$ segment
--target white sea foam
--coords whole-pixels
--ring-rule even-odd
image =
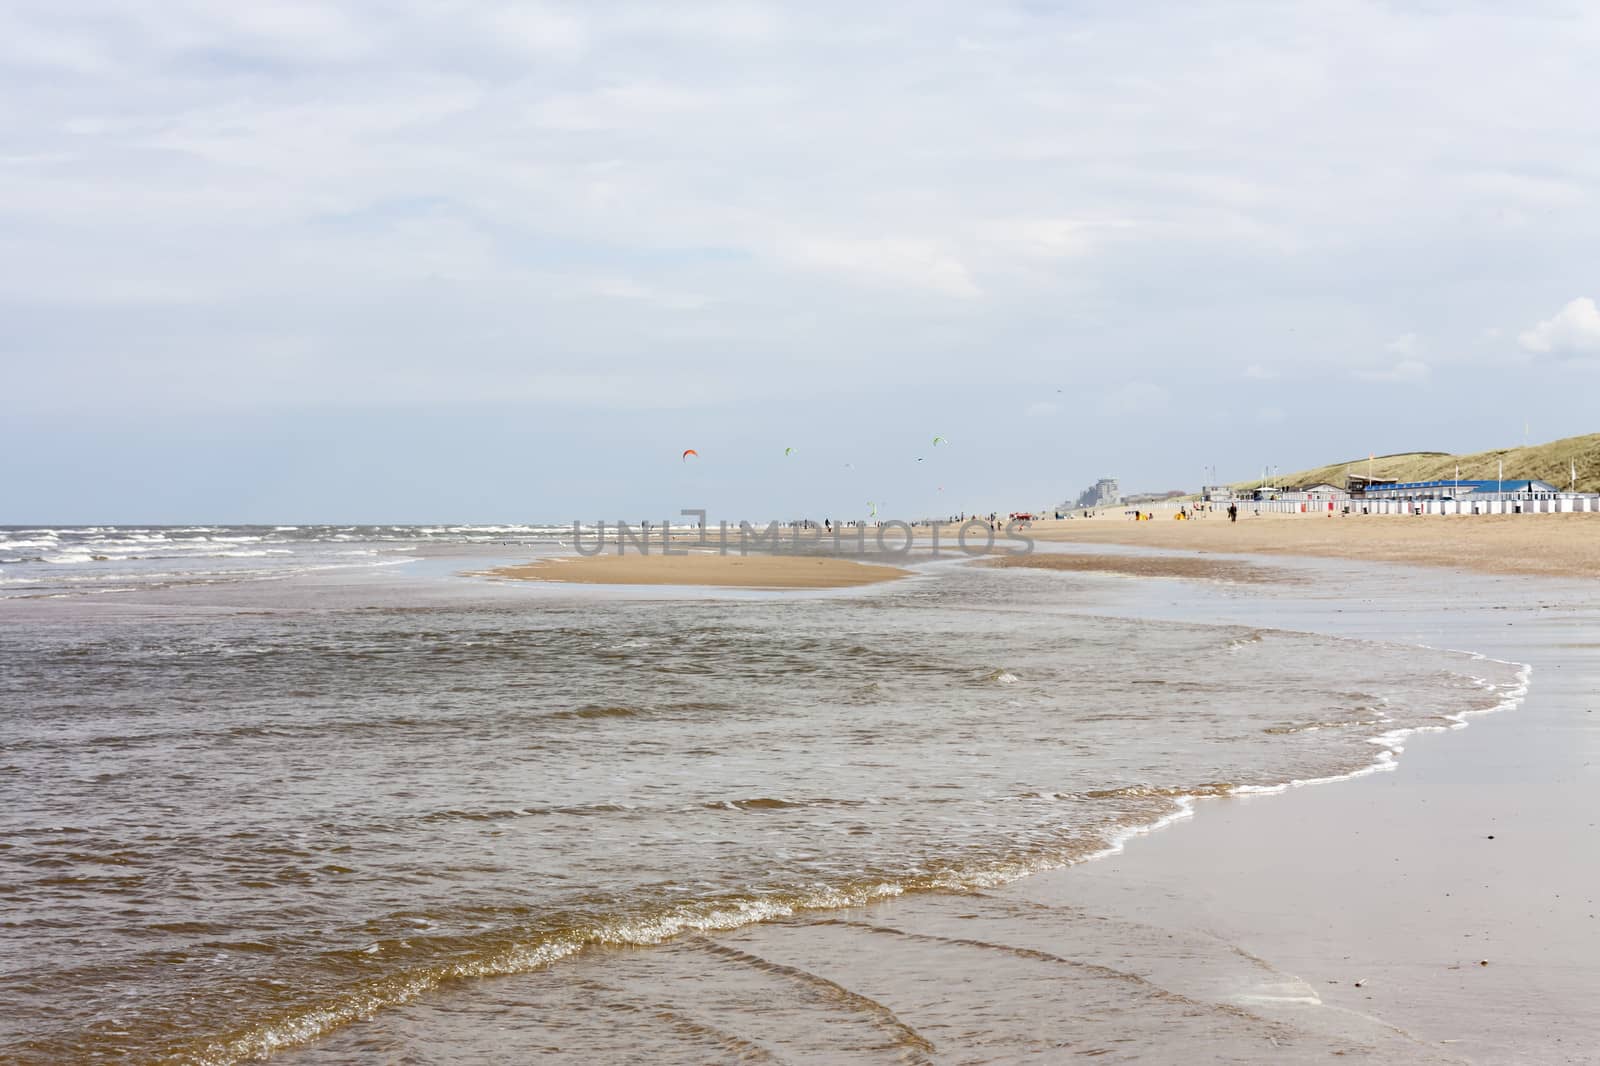
[[[12,539],[0,538],[0,548],[11,549],[36,548],[52,548],[57,546],[59,538],[51,537],[27,537],[29,538]]]

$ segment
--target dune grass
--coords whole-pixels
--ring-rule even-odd
[[[1307,486],[1323,482],[1344,486],[1346,474],[1368,475],[1369,467],[1373,476],[1408,482],[1454,478],[1459,463],[1461,479],[1494,479],[1503,459],[1506,480],[1543,479],[1564,490],[1569,488],[1571,464],[1576,466],[1578,492],[1600,492],[1600,432],[1523,447],[1513,447],[1459,455],[1442,452],[1415,452],[1375,457],[1371,462],[1365,456],[1280,476],[1281,486]],[[1234,489],[1250,489],[1260,484],[1259,479],[1234,483]]]

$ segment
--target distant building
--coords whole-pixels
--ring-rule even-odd
[[[1392,478],[1382,478],[1351,474],[1347,474],[1346,479],[1347,490],[1352,497],[1362,498],[1370,492],[1396,484],[1398,479]]]
[[[1284,490],[1281,494],[1281,498],[1310,503],[1330,503],[1347,504],[1351,497],[1350,492],[1344,488],[1325,482],[1306,486],[1300,486]]]
[[[1083,491],[1071,506],[1077,508],[1095,508],[1117,505],[1122,499],[1119,481],[1115,478],[1101,478],[1092,486]]]

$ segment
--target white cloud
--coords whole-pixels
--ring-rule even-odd
[[[1101,220],[1068,218],[1041,217],[986,220],[975,227],[975,238],[987,247],[1009,254],[1054,259],[1085,256],[1092,253],[1109,237],[1136,230],[1138,225],[1134,220],[1122,219]]]
[[[1385,345],[1385,351],[1403,357],[1411,357],[1418,351],[1418,339],[1416,333],[1408,332],[1392,340]]]
[[[698,38],[723,44],[741,46],[768,42],[777,37],[785,25],[777,7],[768,4],[739,2],[735,1],[678,5],[634,4],[607,11],[605,27],[655,39],[677,37],[688,39]]]
[[[382,39],[352,13],[347,14],[327,5],[277,2],[269,4],[219,4],[205,14],[216,22],[210,29],[216,43],[224,47],[233,39],[242,38],[270,54],[348,61],[370,53]]]
[[[1530,277],[1580,293],[1600,236],[1592,174],[1600,161],[1600,112],[1569,106],[1600,92],[1588,53],[1600,11],[1547,21],[1485,8],[1418,11],[1417,5],[1259,6],[1235,0],[1126,9],[1015,3],[993,11],[947,0],[906,8],[725,0],[689,5],[430,0],[396,6],[301,0],[266,6],[192,0],[15,0],[0,6],[0,99],[12,99],[0,172],[0,358],[21,368],[20,395],[50,367],[68,367],[85,382],[74,403],[164,403],[154,378],[131,397],[99,387],[138,310],[181,317],[159,342],[198,366],[230,352],[226,373],[243,383],[268,370],[266,356],[234,352],[231,338],[265,328],[314,337],[351,383],[388,357],[411,360],[418,403],[470,379],[493,401],[506,366],[490,348],[443,345],[435,336],[500,327],[530,350],[648,369],[666,347],[683,371],[753,395],[819,366],[852,367],[859,383],[949,381],[974,369],[1011,383],[1044,380],[1041,371],[1135,384],[1103,401],[1122,413],[1180,396],[1214,406],[1242,381],[1314,378],[1363,345],[1407,278],[1406,333],[1373,356],[1364,380],[1416,381],[1477,338],[1447,308],[1513,323],[1496,299],[1528,307]],[[1568,313],[1523,335],[1528,351],[1583,350],[1592,331]],[[291,388],[243,390],[264,408],[289,409],[302,400]],[[1439,394],[1484,396],[1494,385],[1439,373]],[[1481,78],[1488,60],[1527,72],[1510,86]],[[1414,93],[1414,70],[1426,59],[1437,91]]]
[[[591,92],[555,95],[537,103],[532,110],[535,123],[550,130],[572,131],[626,131],[653,123],[659,124],[708,107],[712,104],[704,95],[672,85],[646,82],[636,84],[618,85]]]
[[[665,289],[624,278],[602,278],[591,283],[587,289],[595,295],[620,300],[632,301],[657,307],[667,310],[697,310],[706,306],[709,301],[702,295]]]
[[[1146,382],[1133,382],[1111,389],[1102,395],[1097,406],[1100,412],[1106,416],[1117,417],[1133,414],[1148,414],[1163,412],[1169,404],[1170,395],[1165,388]]]
[[[1562,353],[1571,354],[1600,351],[1600,309],[1591,298],[1581,297],[1568,302],[1553,318],[1542,321],[1520,335],[1519,342],[1523,349],[1536,353]]]
[[[1431,370],[1427,363],[1413,359],[1404,359],[1385,369],[1357,371],[1356,376],[1363,380],[1378,382],[1401,383],[1424,383],[1431,377]]]
[[[588,44],[585,24],[577,18],[533,4],[523,4],[514,6],[490,8],[483,19],[484,28],[497,43],[524,50],[539,58],[557,57],[570,58],[580,55]]]
[[[780,240],[775,251],[780,257],[804,268],[854,281],[890,288],[920,290],[966,299],[981,295],[966,266],[950,249],[937,241],[921,239],[820,237],[807,236]]]

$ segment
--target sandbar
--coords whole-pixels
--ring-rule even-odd
[[[487,575],[504,579],[607,585],[661,585],[772,589],[826,589],[864,586],[909,576],[910,571],[898,567],[862,563],[834,557],[779,555],[728,555],[705,553],[679,555],[609,554],[554,558],[486,571]]]
[[[1162,577],[1247,583],[1292,583],[1299,579],[1296,575],[1284,569],[1229,560],[1190,556],[1109,555],[1076,553],[1066,554],[1033,552],[1026,554],[1005,554],[984,559],[981,565],[1009,568],[1015,567],[1075,572],[1098,572],[1140,577]]]

